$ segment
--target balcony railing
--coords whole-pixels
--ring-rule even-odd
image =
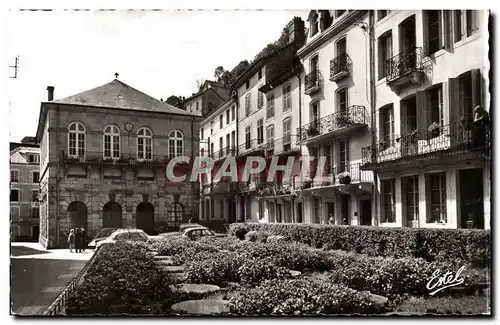
[[[348,54],[346,53],[342,53],[335,58],[330,61],[330,80],[335,81],[340,79],[350,74],[352,70],[352,61]]]
[[[115,165],[117,164],[140,165],[163,165],[167,163],[170,159],[170,155],[146,155],[147,158],[138,158],[137,154],[127,153],[129,154],[121,153],[117,156],[111,157],[107,156],[106,157],[102,151],[96,152],[90,151],[86,151],[82,154],[73,155],[69,155],[67,151],[62,151],[62,158],[64,162],[69,163],[88,163],[111,164]]]
[[[310,94],[320,89],[321,83],[321,75],[319,71],[315,70],[304,76],[306,77],[305,78],[305,88],[304,90],[305,94]]]
[[[236,155],[236,147],[232,146],[228,146],[220,150],[210,154],[209,156],[214,159],[220,159],[230,155]]]
[[[491,144],[491,133],[489,127],[483,127],[464,122],[460,121],[441,126],[434,124],[426,129],[419,129],[402,135],[398,135],[391,137],[384,141],[379,141],[376,145],[375,157],[373,157],[371,147],[362,148],[362,164],[377,163],[405,159],[438,152],[445,151],[451,154],[457,154],[478,151],[483,151],[488,157]]]
[[[300,149],[294,144],[297,142],[297,136],[290,134],[286,136],[275,140],[271,142],[266,142],[266,156],[281,155],[293,154],[296,150]]]
[[[321,173],[319,170],[313,171],[302,182],[302,189],[332,186],[338,186],[362,183],[373,183],[373,172],[361,169],[362,163],[348,163],[331,168],[325,167],[326,170]]]
[[[391,58],[387,60],[386,71],[386,80],[389,84],[394,82],[406,76],[408,76],[416,72],[422,71],[422,53],[423,53],[421,48],[413,48],[413,49],[400,53]]]
[[[320,135],[324,135],[344,128],[348,128],[355,125],[366,125],[368,122],[368,118],[366,112],[366,108],[363,106],[353,105],[343,111],[337,112],[307,124],[297,129],[297,132],[300,136],[298,143]]]
[[[238,146],[238,155],[243,155],[248,154],[252,152],[261,151],[265,150],[266,146],[266,142],[263,140],[259,141],[256,139],[254,139],[247,142],[246,140],[243,144],[242,144]]]

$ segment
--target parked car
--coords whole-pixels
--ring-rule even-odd
[[[117,230],[117,228],[103,228],[94,238],[87,246],[88,248],[95,249],[97,245],[97,243],[109,237],[113,232]]]
[[[189,228],[185,230],[181,237],[183,237],[191,240],[195,240],[199,239],[203,237],[215,237],[215,234],[209,229],[205,227],[201,226],[199,227]]]
[[[139,229],[116,229],[110,236],[105,239],[98,242],[96,246],[96,250],[103,245],[107,244],[111,244],[115,243],[119,241],[134,241],[145,242],[150,238],[143,230]]]
[[[189,223],[187,224],[181,224],[178,231],[174,231],[170,232],[161,233],[157,236],[163,237],[178,236],[182,236],[187,229],[199,227],[203,227],[202,225],[194,223]]]

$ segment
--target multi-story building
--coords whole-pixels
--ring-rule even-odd
[[[187,98],[183,98],[176,106],[185,110],[188,112],[194,113],[198,115],[206,116],[215,109],[227,100],[230,96],[231,91],[230,87],[224,85],[213,81],[208,80],[203,83],[198,92]]]
[[[10,143],[10,215],[11,221],[10,228],[12,241],[19,240],[38,240],[39,232],[39,207],[38,198],[40,175],[39,165],[40,153],[40,146],[27,137],[19,143]]]
[[[378,200],[376,209],[379,225],[391,227],[490,228],[490,153],[488,113],[490,109],[488,91],[489,82],[488,39],[488,12],[472,10],[412,10],[398,11],[378,10],[371,25],[365,25],[372,38],[373,62],[376,71],[375,86],[375,116],[376,140],[373,146],[363,149],[364,167],[375,171],[377,176],[376,184]]]
[[[236,193],[235,186],[238,184],[231,184],[228,178],[217,179],[216,175],[226,158],[230,156],[235,157],[237,145],[237,115],[236,102],[234,98],[230,98],[225,102],[209,114],[200,124],[200,156],[210,157],[213,162],[213,168],[210,172],[203,175],[200,184],[201,185],[202,197],[200,203],[200,218],[201,222],[209,224],[231,222],[236,222],[236,205],[235,201]]]
[[[365,28],[369,23],[369,12],[365,10],[312,10],[309,14],[305,45],[297,51],[304,68],[304,77],[302,90],[303,104],[300,114],[300,126],[296,129],[297,141],[302,147],[302,155],[313,158],[308,175],[302,175],[302,195],[304,221],[312,223],[328,223],[333,217],[335,224],[368,225],[373,224],[374,215],[373,202],[373,172],[360,170],[362,159],[360,149],[372,143],[370,80],[370,47],[369,36]]]
[[[151,233],[169,228],[197,217],[198,205],[195,194],[198,190],[198,185],[189,182],[173,183],[166,179],[165,167],[170,159],[176,156],[195,156],[198,151],[198,141],[200,117],[155,99],[116,79],[104,85],[63,99],[53,100],[54,87],[48,87],[48,101],[41,103],[37,140],[40,144],[41,199],[40,204],[40,243],[46,247],[63,247],[67,245],[67,236],[70,229],[76,227],[85,227],[91,237],[103,228],[137,227]]]
[[[292,121],[297,124],[297,119],[291,119],[292,105],[294,99],[296,108],[300,103],[298,92],[298,80],[294,80],[293,76],[300,73],[300,64],[297,64],[296,51],[304,42],[304,23],[301,19],[296,17],[287,24],[288,38],[287,44],[275,51],[253,62],[247,70],[241,74],[233,84],[237,98],[238,119],[237,134],[238,144],[237,153],[240,163],[245,165],[247,157],[256,156],[267,158],[269,168],[269,159],[274,155],[279,155],[283,157],[296,153],[297,146],[291,144],[292,134]],[[291,203],[285,205],[283,201],[278,202],[274,199],[265,201],[265,188],[269,189],[270,184],[266,184],[268,168],[258,174],[251,175],[249,181],[240,182],[237,200],[236,217],[240,221],[292,220],[293,209]],[[274,183],[281,191],[283,183],[290,187],[292,180],[283,180],[279,172]],[[278,207],[272,208],[276,202]]]

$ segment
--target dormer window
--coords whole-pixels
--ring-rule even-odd
[[[311,17],[310,22],[311,37],[312,36],[313,36],[319,32],[319,16],[317,12],[314,12]]]

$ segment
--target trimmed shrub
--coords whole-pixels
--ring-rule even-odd
[[[245,234],[245,240],[252,242],[257,242],[258,240],[258,232],[256,231],[250,231]]]
[[[274,315],[307,315],[330,314],[349,314],[358,313],[363,314],[381,312],[384,308],[376,305],[371,301],[369,292],[360,292],[341,285],[334,284],[311,278],[305,279],[276,279],[264,282],[254,288],[246,288],[233,295],[230,299],[230,304],[231,312],[241,315],[253,316]]]
[[[230,224],[229,234],[234,235],[244,229],[248,231],[252,230],[260,232],[264,231],[276,236],[280,235],[312,247],[322,247],[329,250],[344,250],[372,256],[379,256],[400,258],[409,257],[423,258],[428,261],[462,261],[478,267],[483,267],[491,265],[491,233],[487,230],[414,228],[387,228],[367,226],[340,226],[309,224],[268,224],[254,223],[242,224]]]
[[[130,243],[126,242],[106,245],[99,249],[94,261],[89,267],[83,280],[70,295],[66,302],[66,314],[71,315],[92,315],[97,314],[101,315],[120,314],[161,314],[168,313],[175,298],[170,288],[169,280],[156,265],[152,256],[147,250],[144,244]]]
[[[245,239],[245,236],[249,229],[245,223],[233,223],[235,224],[231,224],[230,230],[230,234],[233,236],[236,236],[238,239],[243,240]]]
[[[267,239],[266,243],[283,243],[287,241],[285,237],[283,236],[278,236],[270,235]]]

